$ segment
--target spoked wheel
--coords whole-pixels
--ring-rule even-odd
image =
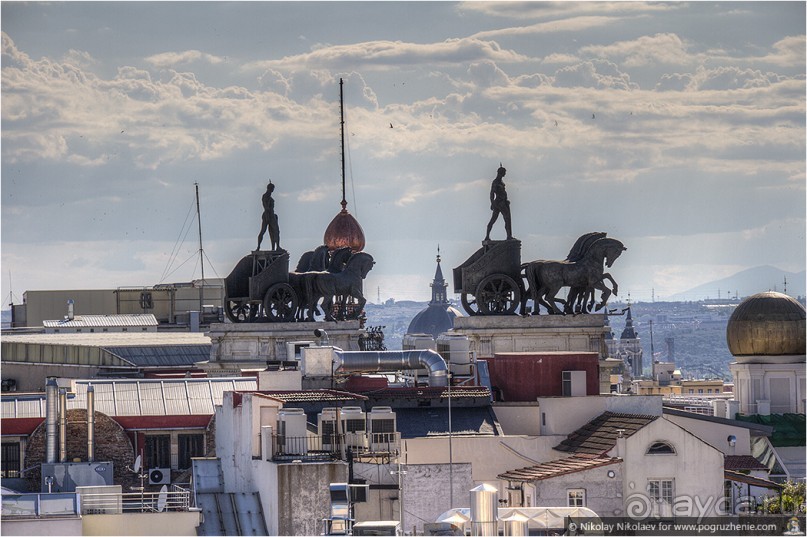
[[[265,296],[263,303],[263,314],[270,322],[293,321],[297,309],[298,301],[296,293],[290,285],[286,283],[277,283],[269,288]]]
[[[484,278],[480,283],[477,289],[477,300],[481,313],[489,315],[500,315],[513,314],[520,304],[521,294],[518,284],[509,276],[502,274],[496,274]]]
[[[226,315],[231,322],[238,323],[249,322],[254,317],[254,311],[247,299],[228,299],[225,300],[225,311]]]
[[[467,293],[461,293],[461,302],[466,312],[471,316],[478,315],[480,312],[476,297]]]

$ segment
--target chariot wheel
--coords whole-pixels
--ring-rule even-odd
[[[518,284],[509,276],[502,274],[494,274],[483,279],[478,286],[476,296],[481,313],[488,315],[505,315],[514,313],[520,304],[521,294]]]
[[[247,299],[235,299],[225,298],[225,312],[228,319],[234,323],[239,323],[248,322],[254,317],[254,311]]]
[[[461,302],[465,310],[470,316],[479,315],[480,309],[476,297],[467,293],[461,293]]]
[[[263,303],[263,313],[267,320],[271,322],[293,321],[297,310],[298,302],[297,296],[293,288],[288,283],[277,283],[269,288],[265,296]]]

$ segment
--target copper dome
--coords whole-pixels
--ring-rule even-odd
[[[770,356],[805,355],[805,308],[790,296],[776,292],[764,292],[749,297],[739,304],[729,319],[727,326],[727,341],[730,352],[735,356]]]
[[[344,204],[342,209],[334,218],[328,226],[324,235],[324,243],[330,251],[345,247],[350,247],[353,252],[357,252],[362,251],[365,245],[365,237],[361,226],[358,222],[347,210]]]

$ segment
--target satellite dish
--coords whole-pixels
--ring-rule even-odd
[[[167,486],[163,485],[160,490],[158,497],[157,504],[157,511],[162,513],[165,509],[167,504],[168,496]]]
[[[141,457],[142,456],[138,455],[134,463],[133,472],[135,473],[139,473],[141,468]]]

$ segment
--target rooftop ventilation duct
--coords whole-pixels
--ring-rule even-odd
[[[46,385],[46,463],[52,464],[57,462],[58,424],[58,386],[55,378],[49,378]]]
[[[401,351],[343,351],[339,349],[334,349],[336,360],[335,373],[366,372],[385,372],[418,369],[420,368],[427,369],[429,374],[429,387],[446,387],[448,382],[446,361],[435,351],[430,349]]]

